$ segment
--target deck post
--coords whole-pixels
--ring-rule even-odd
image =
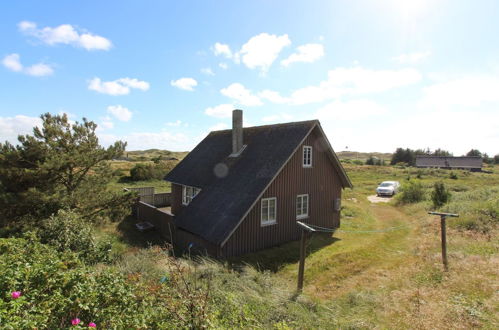
[[[305,260],[306,249],[306,245],[307,233],[305,229],[302,229],[301,241],[300,246],[300,258],[298,274],[298,279],[297,290],[300,294],[301,293],[303,288],[304,272]]]

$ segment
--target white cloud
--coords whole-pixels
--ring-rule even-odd
[[[495,103],[499,103],[499,78],[491,75],[489,76],[470,76],[447,81],[434,84],[427,87],[423,88],[423,98],[420,104],[420,108],[432,108],[438,110],[459,107],[478,107],[487,103]]]
[[[414,64],[423,60],[431,55],[431,51],[427,51],[425,52],[421,52],[402,54],[400,55],[392,58],[393,60],[402,64]]]
[[[284,47],[289,46],[291,42],[287,34],[281,36],[273,35],[266,33],[262,33],[249,39],[248,42],[243,45],[239,53],[241,60],[249,69],[260,69],[262,73],[266,73]]]
[[[38,77],[52,75],[54,72],[53,68],[49,65],[42,63],[38,63],[28,67],[24,67],[20,60],[20,56],[16,53],[5,56],[1,63],[8,69],[15,72],[21,72],[25,74]]]
[[[20,57],[19,55],[14,53],[15,54],[6,55],[2,61],[2,64],[8,69],[15,72],[19,72],[23,70],[23,66],[20,61]]]
[[[182,121],[180,120],[178,120],[174,122],[167,122],[166,125],[172,127],[178,127],[182,125]]]
[[[315,115],[323,122],[326,122],[332,120],[357,120],[382,115],[387,113],[387,109],[373,101],[369,100],[353,100],[348,102],[334,101],[318,109]]]
[[[319,59],[324,56],[324,48],[322,44],[306,44],[301,46],[297,47],[297,52],[290,55],[288,58],[281,61],[281,65],[288,66],[292,63],[298,62],[311,63]]]
[[[133,88],[138,89],[144,91],[148,90],[150,86],[148,82],[137,80],[139,79],[133,78],[121,78],[115,81],[131,88]]]
[[[403,146],[411,148],[417,148],[428,147],[432,149],[441,148],[452,151],[456,155],[463,155],[471,149],[478,149],[483,152],[493,155],[498,153],[499,139],[499,112],[495,111],[488,113],[474,110],[456,111],[446,109],[441,111],[428,111],[424,112],[420,111],[416,114],[404,118],[393,125],[394,130],[393,133],[396,137],[396,146],[393,146],[392,150],[399,146]]]
[[[232,52],[230,48],[227,44],[223,44],[218,42],[214,44],[214,45],[212,48],[215,55],[216,56],[222,55],[223,56],[227,58],[231,59],[233,56]]]
[[[183,133],[173,134],[167,131],[162,131],[160,132],[134,132],[129,134],[123,135],[106,134],[102,132],[98,134],[99,140],[102,145],[110,145],[118,140],[125,141],[127,142],[127,150],[145,150],[154,148],[159,149],[177,151],[186,151],[192,149],[199,141],[193,139]]]
[[[65,44],[83,48],[87,50],[109,50],[112,46],[111,41],[101,36],[96,35],[80,30],[69,24],[63,24],[56,27],[50,27],[38,28],[36,23],[27,21],[23,21],[18,24],[19,30],[27,35],[32,36],[38,39],[42,42],[48,45]]]
[[[209,131],[215,131],[228,129],[230,127],[225,123],[218,123],[214,125],[209,128]]]
[[[97,129],[100,131],[107,130],[105,129],[110,129],[114,128],[114,122],[113,124],[112,119],[110,116],[106,116],[102,118],[101,117],[101,121]]]
[[[96,77],[89,81],[88,90],[93,90],[103,94],[114,95],[126,95],[130,93],[130,88],[138,89],[144,91],[148,90],[150,86],[148,82],[143,81],[133,78],[122,78],[112,81],[105,82],[101,81],[101,79]]]
[[[328,72],[328,79],[314,86],[308,86],[294,91],[291,95],[290,100],[291,104],[299,105],[304,104],[323,101],[336,98],[343,95],[355,95],[384,92],[393,89],[417,83],[422,79],[421,75],[416,69],[408,68],[397,70],[372,70],[359,67],[352,68],[336,68]]]
[[[242,84],[238,83],[233,83],[227,87],[220,90],[221,94],[228,97],[233,99],[239,104],[246,106],[259,106],[263,104],[258,96],[252,94],[250,90],[245,88]]]
[[[112,105],[107,107],[107,111],[111,114],[116,118],[121,121],[127,122],[128,121],[132,118],[132,110],[131,112],[128,108],[121,106],[123,105]]]
[[[266,99],[271,102],[277,104],[282,104],[289,103],[290,99],[281,96],[279,92],[270,90],[264,90],[260,92],[259,91],[258,96],[263,99]]]
[[[196,87],[198,83],[197,82],[195,79],[191,78],[180,78],[180,79],[173,81],[173,79],[170,83],[172,87],[173,86],[183,90],[190,91],[194,91],[194,87]]]
[[[0,117],[0,142],[8,141],[13,144],[17,144],[18,140],[17,139],[18,135],[32,134],[34,126],[41,127],[42,125],[42,120],[38,117],[32,117],[21,115],[17,115],[13,117]]]
[[[226,63],[222,62],[223,63],[219,63],[219,67],[225,70],[228,69],[228,65]]]
[[[293,118],[293,116],[289,114],[285,113],[280,113],[278,114],[266,116],[262,118],[262,121],[266,123],[271,123],[284,122],[291,121]]]
[[[203,68],[201,69],[201,73],[206,74],[204,75],[214,76],[215,74],[210,67],[206,67],[208,68]]]
[[[52,75],[54,71],[53,71],[52,67],[46,64],[40,63],[33,65],[25,69],[26,74],[39,77],[42,76]]]
[[[218,118],[229,118],[232,116],[232,112],[235,108],[233,104],[222,104],[213,107],[209,107],[205,109],[205,113],[206,115]]]

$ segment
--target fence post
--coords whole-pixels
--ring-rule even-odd
[[[435,215],[439,215],[440,217],[441,233],[441,244],[442,262],[444,267],[444,271],[448,271],[448,261],[447,257],[446,238],[446,217],[457,217],[460,215],[456,214],[447,213],[433,212],[427,212],[430,214]]]

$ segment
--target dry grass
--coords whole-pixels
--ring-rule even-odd
[[[283,328],[310,328],[315,326],[320,328],[383,329],[499,329],[499,233],[497,229],[486,235],[448,228],[449,272],[444,272],[441,265],[439,219],[426,213],[426,204],[399,206],[388,204],[371,204],[365,197],[371,194],[378,182],[394,178],[400,180],[418,175],[416,170],[387,167],[349,166],[349,174],[356,188],[352,191],[345,191],[344,206],[341,229],[331,236],[316,236],[310,241],[309,252],[306,262],[304,294],[302,298],[311,309],[304,309],[303,305],[288,304],[287,300],[296,286],[298,243],[292,242],[276,248],[245,256],[240,259],[270,271],[257,271],[247,265],[243,275],[234,277],[237,273],[219,264],[209,264],[222,282],[214,288],[222,296],[229,296],[236,303],[223,312],[232,313],[235,305],[245,309],[248,298],[256,319],[263,316],[272,319],[263,306],[278,308],[285,306],[279,317],[294,320],[283,324]],[[430,186],[436,180],[442,180],[459,190],[472,191],[484,186],[499,185],[499,173],[458,173],[459,180],[450,180],[448,171],[426,171],[421,174],[424,186]],[[130,257],[124,267],[132,269],[143,267],[140,257]],[[356,233],[351,231],[376,231],[393,227],[397,229],[382,232]],[[280,297],[275,291],[278,287],[283,292]],[[265,283],[261,287],[254,283]]]

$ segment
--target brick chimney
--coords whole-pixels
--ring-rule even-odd
[[[235,158],[239,155],[242,150],[243,146],[243,111],[238,109],[234,109],[232,113],[232,154]]]

